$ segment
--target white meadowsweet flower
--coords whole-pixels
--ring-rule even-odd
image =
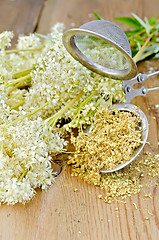
[[[13,36],[13,32],[9,31],[5,31],[1,33],[0,34],[0,49],[3,50],[6,48],[4,47],[10,47],[11,45],[11,41],[14,35]]]
[[[36,69],[31,73],[32,79],[32,86],[26,94],[26,101],[23,108],[27,111],[35,107],[50,101],[50,104],[40,112],[36,113],[38,114],[33,117],[41,116],[45,118],[55,113],[60,109],[72,99],[81,91],[85,88],[86,89],[86,93],[83,99],[89,95],[95,88],[99,90],[98,91],[91,100],[95,104],[100,97],[101,97],[101,93],[106,92],[113,95],[116,101],[123,101],[124,95],[122,89],[122,81],[116,81],[106,78],[101,77],[94,81],[95,74],[83,66],[78,62],[72,58],[63,45],[62,40],[62,32],[64,28],[63,24],[59,23],[52,28],[51,36],[56,40],[52,41],[47,41],[47,43],[42,51],[42,55],[37,61]],[[74,107],[65,113],[64,117],[68,117],[72,118],[74,114]],[[115,55],[114,50],[108,49],[107,57],[109,62],[109,60],[112,50]],[[117,64],[117,53],[113,60],[113,65]],[[92,50],[92,55],[96,56],[99,51],[96,51],[94,54]],[[78,105],[79,101],[75,102],[75,107]]]
[[[21,35],[19,36],[17,46],[18,49],[29,49],[40,48],[41,46],[41,41],[39,37],[32,33],[32,34],[27,35],[29,36]]]
[[[39,37],[32,33],[32,34],[27,35],[29,36],[21,35],[19,36],[17,45],[17,49],[22,50],[27,50],[25,51],[20,51],[19,54],[23,57],[24,55],[25,59],[28,59],[30,64],[31,64],[32,61],[32,65],[36,63],[37,59],[40,55],[39,49],[43,47],[42,46],[41,41]],[[28,51],[29,50],[31,51]]]
[[[5,31],[0,34],[0,75],[3,81],[12,80],[13,77],[14,79],[14,74],[18,72],[22,71],[26,69],[31,69],[37,63],[37,59],[40,55],[40,53],[42,46],[40,39],[35,34],[31,34],[28,36],[20,35],[18,39],[17,48],[18,49],[8,50],[4,49],[11,46],[11,40],[13,37],[13,33],[9,31]],[[18,50],[23,50],[21,51]]]
[[[74,59],[66,50],[62,42],[62,38],[64,27],[64,23],[58,23],[53,26],[50,33],[43,42],[34,33],[28,36],[20,35],[18,39],[17,48],[10,50],[4,49],[9,46],[13,36],[12,32],[3,32],[0,37],[0,117],[0,201],[10,204],[14,204],[18,202],[24,203],[29,200],[34,196],[37,186],[46,189],[53,181],[53,170],[50,165],[52,160],[51,153],[55,154],[64,151],[67,143],[63,138],[66,134],[65,130],[57,127],[55,128],[51,127],[48,117],[52,116],[72,101],[80,93],[84,91],[84,94],[68,109],[59,116],[58,121],[63,118],[72,120],[66,128],[75,127],[91,123],[91,116],[96,110],[96,104],[102,102],[105,95],[107,99],[111,96],[114,101],[120,102],[124,101],[124,95],[122,87],[122,82],[103,77],[99,77],[94,73],[87,69]],[[118,61],[118,55],[113,49],[107,48],[104,53],[107,58],[107,62],[112,61],[112,66],[122,67]],[[99,49],[93,51],[89,51],[93,59],[99,59]],[[23,77],[27,78],[23,83]]]
[[[0,143],[1,148],[0,157],[1,158],[0,165],[0,201],[5,202],[9,204],[14,204],[18,202],[23,202],[27,201],[32,198],[34,194],[37,187],[42,187],[42,189],[46,189],[52,183],[54,179],[52,174],[53,170],[51,167],[51,162],[52,158],[49,154],[53,152],[55,153],[64,150],[66,143],[59,135],[61,134],[52,129],[51,133],[49,129],[45,122],[44,123],[40,117],[36,121],[31,121],[26,118],[23,122],[19,122],[14,126],[10,126],[5,129],[2,128],[0,134],[1,134]]]

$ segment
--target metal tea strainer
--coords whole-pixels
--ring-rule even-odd
[[[103,173],[113,172],[123,168],[132,162],[139,154],[143,148],[146,142],[148,134],[148,123],[147,119],[145,115],[141,109],[134,105],[130,104],[130,101],[135,97],[139,95],[145,96],[149,91],[155,90],[159,90],[159,87],[149,88],[149,89],[143,86],[138,89],[134,89],[133,86],[134,84],[143,82],[143,81],[152,76],[159,74],[159,71],[149,74],[143,74],[139,73],[137,76],[137,68],[136,64],[132,58],[131,48],[130,47],[129,42],[125,34],[121,28],[115,24],[111,22],[103,20],[97,20],[86,23],[79,28],[69,30],[63,33],[63,43],[68,52],[77,60],[83,65],[87,68],[95,72],[100,75],[111,78],[117,80],[122,80],[123,85],[123,89],[126,95],[126,99],[125,103],[117,104],[113,105],[116,109],[123,111],[129,111],[135,113],[140,117],[143,131],[142,132],[142,140],[143,144],[138,148],[135,151],[133,155],[128,162],[119,165],[114,169],[101,169],[100,171]],[[112,58],[106,54],[109,54],[109,48],[111,51]]]
[[[113,23],[103,20],[97,20],[86,23],[77,29],[71,29],[63,33],[63,43],[69,53],[77,60],[86,67],[91,70],[103,76],[104,76],[119,80],[129,79],[133,77],[137,74],[137,68],[135,63],[132,58],[130,45],[128,40],[125,34],[122,29]],[[82,50],[86,50],[84,49],[91,46],[87,44],[92,43],[98,44],[101,43],[111,44],[110,45],[121,52],[124,60],[126,60],[129,66],[124,69],[119,70],[111,67],[106,64],[102,64],[92,60],[84,54]],[[82,41],[84,48],[81,47],[80,44]],[[93,42],[93,40],[97,40],[95,41]]]

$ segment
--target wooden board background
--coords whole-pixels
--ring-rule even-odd
[[[0,240],[64,240],[108,240],[119,240],[117,239],[130,240],[138,239],[145,240],[150,239],[155,240],[159,240],[159,189],[153,183],[149,188],[145,189],[139,194],[125,200],[126,203],[116,202],[111,204],[107,204],[98,199],[98,195],[104,193],[99,188],[89,185],[78,178],[71,177],[69,167],[64,167],[62,172],[56,179],[55,184],[51,186],[47,192],[41,192],[39,189],[35,198],[25,206],[20,204],[13,206],[2,205],[0,208]],[[7,30],[13,30],[15,33],[15,41],[18,34],[21,33],[27,34],[36,31],[43,34],[48,33],[50,28],[58,21],[65,22],[66,28],[70,28],[72,23],[77,27],[86,22],[94,19],[92,12],[96,12],[106,20],[114,21],[114,17],[125,16],[130,16],[132,11],[142,18],[152,16],[157,17],[159,14],[159,0],[153,0],[79,0],[0,0],[0,31]],[[132,101],[144,110],[148,118],[150,126],[149,140],[151,144],[151,151],[158,152],[159,128],[159,109],[154,106],[159,103],[159,93],[156,91],[148,94],[146,98],[139,97]],[[141,63],[138,70],[146,73],[151,66],[156,70],[159,69],[159,60]],[[146,86],[150,87],[155,86],[159,86],[159,77],[155,77],[146,81]],[[146,192],[151,192],[152,198],[143,199]],[[136,203],[137,208],[136,210],[133,203]],[[63,155],[63,160],[67,157]],[[75,187],[78,191],[74,192]],[[150,219],[146,220],[147,216]]]

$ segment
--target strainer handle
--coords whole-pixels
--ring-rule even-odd
[[[159,74],[159,70],[156,71],[148,74],[144,74],[140,73],[135,77],[129,80],[125,80],[121,81],[123,82],[124,91],[125,89],[125,87],[130,86],[128,87],[132,87],[134,84],[143,82],[144,81],[148,78]]]
[[[130,103],[133,98],[140,95],[143,96],[144,96],[150,91],[159,90],[159,87],[149,88],[144,87],[144,86],[138,89],[134,89],[133,86],[133,85],[137,83],[141,83],[147,79],[148,78],[159,74],[159,70],[156,71],[148,74],[143,74],[139,73],[137,76],[132,79],[128,80],[124,80],[122,81],[123,83],[123,88],[126,95],[126,102],[129,103]]]
[[[158,75],[159,74],[159,70],[156,71],[148,74],[147,73],[147,78],[151,77],[152,76]]]
[[[149,88],[147,88],[143,86],[144,87],[142,87],[138,89],[131,88],[131,93],[127,93],[126,96],[126,102],[128,103],[132,102],[130,101],[137,96],[144,96],[150,91],[159,90],[159,87]]]
[[[144,92],[142,93],[146,95],[149,91],[159,90],[159,87],[156,87],[152,88],[144,88],[142,91]]]

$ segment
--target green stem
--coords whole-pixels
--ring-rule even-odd
[[[136,63],[138,59],[141,53],[142,53],[149,42],[154,34],[153,32],[152,34],[150,34],[143,45],[137,53],[133,58],[133,59]]]
[[[32,48],[28,49],[30,48],[26,49],[16,49],[6,50],[5,52],[8,54],[22,52],[27,52],[25,51],[29,52],[30,50],[30,52],[35,51],[39,51],[44,48],[44,46],[40,46],[42,47],[31,49]]]
[[[28,68],[30,69],[25,69],[21,71],[17,72],[16,71],[13,75],[13,78],[18,78],[29,74],[33,69],[34,68]]]
[[[10,83],[6,83],[8,84],[4,87],[7,88],[13,86],[16,84],[18,84],[20,81],[20,83],[30,78],[31,77],[29,73],[28,75],[15,79],[14,78],[11,82],[10,80]]]
[[[49,118],[44,121],[49,123],[47,124],[53,128],[57,122],[59,118],[64,114],[62,113],[65,113],[67,109],[71,107],[81,96],[82,98],[82,96],[84,93],[84,91],[81,91],[76,97],[69,102],[66,106],[61,109],[55,114]],[[51,130],[50,130],[44,140],[45,142],[46,140],[50,134],[51,132]]]
[[[37,36],[47,40],[53,41],[51,40],[55,40],[57,39],[50,36],[37,33],[34,34],[37,35]]]
[[[31,77],[29,77],[30,75],[27,75],[27,76],[21,78],[21,80],[14,87],[10,89],[10,91],[8,92],[8,97],[12,91],[12,92],[17,88],[27,79],[31,78]],[[27,76],[28,76],[28,77]],[[27,78],[26,78],[27,77]]]
[[[101,102],[107,94],[103,94],[103,96],[99,99],[95,105],[95,109],[96,108],[100,105]]]
[[[50,123],[49,124],[51,127],[53,123],[53,127],[55,125],[59,117],[69,108],[84,94],[84,91],[81,91],[76,97],[69,102],[66,106],[61,109],[55,114],[51,117],[45,120],[45,121]],[[5,126],[1,125],[1,127],[5,127],[6,128],[15,124],[20,121],[24,120],[25,118],[29,118],[36,113],[41,110],[49,104],[51,102],[48,102],[46,103],[33,111],[30,113],[26,114],[23,116],[18,118],[6,125]]]
[[[87,117],[91,117],[93,114],[94,113],[96,112],[96,108],[100,105],[101,102],[107,94],[104,94],[96,103],[94,106],[95,108],[95,110],[90,110],[88,113]],[[107,102],[111,100],[109,99],[104,103],[107,104],[109,103]],[[83,118],[82,117],[82,119],[83,119]]]
[[[92,98],[98,90],[94,90],[91,95],[90,95],[80,104],[79,109],[80,111],[81,109],[81,108],[87,104]]]
[[[5,127],[8,127],[15,124],[16,123],[25,119],[25,118],[29,118],[36,113],[41,110],[51,102],[48,102],[46,103],[33,111],[30,113],[26,114],[22,117],[20,117],[6,125]]]
[[[24,101],[22,101],[16,104],[10,108],[11,110],[14,109],[18,108],[18,107],[23,105],[25,103],[25,99]]]
[[[91,95],[90,95],[82,102],[78,108],[79,109],[77,109],[73,112],[77,112],[77,115],[79,113],[83,106],[85,106],[92,98],[98,90],[94,90]],[[94,80],[94,83],[100,76],[101,75],[96,75],[93,80]]]
[[[59,118],[64,114],[62,113],[65,113],[67,109],[68,109],[80,98],[81,98],[84,93],[84,91],[81,91],[76,97],[69,102],[66,106],[61,109],[55,114],[46,120],[46,122],[48,122],[50,126],[51,126],[53,127],[56,123]]]
[[[92,94],[87,97],[74,112],[74,116],[75,116],[70,123],[69,123],[65,126],[69,126],[71,124],[78,126],[80,120],[82,120],[86,117],[81,117],[80,110],[91,100],[93,96],[98,90],[94,90]],[[103,99],[107,94],[104,94],[96,103],[94,106],[95,108],[96,109],[99,105]],[[97,110],[90,110],[87,115],[87,117],[89,117]]]
[[[27,173],[29,169],[26,168],[20,176],[18,180],[19,181],[21,181],[23,178]]]
[[[72,122],[76,122],[76,124],[78,124],[80,119],[80,110],[91,100],[94,95],[98,90],[94,90],[92,94],[87,97],[80,105],[76,111],[75,109],[75,117],[72,121]]]
[[[144,30],[143,28],[142,30],[133,35],[128,38],[129,41],[133,38],[146,32],[145,28]]]

